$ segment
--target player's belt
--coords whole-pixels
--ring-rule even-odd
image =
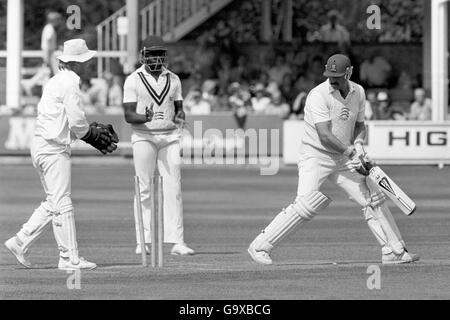
[[[145,75],[141,72],[138,73],[138,74],[142,82],[146,88],[147,90],[154,100],[159,106],[162,104],[170,89],[171,82],[170,79],[170,74],[166,74],[167,80],[165,86],[161,93],[162,94],[157,94],[157,93],[152,87],[145,77]]]

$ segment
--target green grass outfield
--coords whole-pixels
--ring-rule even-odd
[[[412,265],[380,266],[380,249],[364,221],[361,210],[331,185],[325,185],[324,192],[333,199],[331,206],[287,239],[274,252],[273,257],[276,263],[271,266],[262,266],[252,263],[246,251],[248,245],[261,229],[285,206],[295,198],[297,179],[296,167],[282,168],[277,176],[260,176],[258,168],[213,168],[207,169],[185,168],[182,174],[186,242],[197,251],[197,255],[190,257],[174,257],[169,255],[170,245],[165,246],[165,269],[141,268],[140,257],[134,254],[135,245],[134,224],[132,211],[133,185],[133,169],[129,162],[104,165],[90,165],[79,163],[73,166],[73,197],[76,213],[77,231],[81,255],[99,264],[98,270],[82,272],[81,277],[81,290],[68,290],[66,285],[67,273],[57,270],[57,250],[52,231],[48,231],[31,249],[30,260],[38,266],[32,270],[22,269],[2,244],[0,248],[0,299],[288,299],[450,299],[450,169],[424,166],[384,166],[385,171],[417,201],[418,211],[408,218],[396,208],[391,208],[410,251],[421,254],[421,261]],[[0,165],[0,238],[2,243],[16,232],[43,198],[43,192],[37,175],[30,164],[4,164]],[[366,283],[368,278],[367,267],[377,263],[381,270],[381,290],[368,290]]]

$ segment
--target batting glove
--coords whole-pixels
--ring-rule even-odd
[[[375,208],[381,205],[386,202],[386,197],[382,191],[378,191],[372,195],[371,196],[369,200],[369,205],[370,207]]]

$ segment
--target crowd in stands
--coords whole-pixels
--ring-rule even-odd
[[[206,46],[199,51],[205,52],[198,61],[192,58],[199,55],[194,54],[187,55],[175,53],[173,70],[181,75],[186,98],[185,102],[187,112],[193,114],[208,114],[218,112],[232,112],[236,114],[276,114],[285,119],[303,119],[303,110],[308,93],[312,88],[325,80],[323,73],[328,53],[324,52],[311,54],[299,49],[293,48],[286,50],[266,50],[258,56],[239,55],[235,57],[222,47]],[[376,49],[356,67],[352,79],[367,88],[367,120],[431,120],[431,114],[427,110],[419,117],[412,116],[411,103],[415,98],[415,105],[430,105],[429,98],[425,103],[426,92],[420,86],[420,80],[410,76],[407,69],[396,75],[390,62]],[[419,98],[420,93],[424,98]]]
[[[175,72],[183,70],[184,80],[184,87],[187,93],[187,111],[196,114],[208,114],[212,112],[227,111],[243,114],[251,113],[258,114],[277,114],[284,118],[302,118],[304,105],[308,92],[315,86],[325,80],[322,75],[327,56],[334,51],[347,53],[353,60],[354,56],[351,49],[351,34],[342,23],[342,15],[336,10],[331,10],[325,15],[326,21],[314,29],[303,32],[305,39],[296,39],[288,50],[271,50],[252,56],[240,54],[235,45],[242,41],[251,42],[258,33],[242,21],[235,25],[231,25],[235,17],[260,16],[257,6],[251,5],[257,1],[250,1],[227,14],[215,27],[207,27],[205,32],[197,35],[197,40],[200,45],[198,54],[191,54],[190,57],[201,57],[198,62],[187,57],[183,54],[176,56],[179,62]],[[417,101],[417,91],[425,93],[421,86],[421,79],[410,75],[408,70],[402,70],[398,73],[394,71],[387,57],[377,50],[373,50],[367,58],[355,65],[356,74],[351,78],[371,91],[367,103],[368,109],[366,118],[373,120],[388,120],[413,119],[430,120],[432,115],[425,111],[418,119],[409,108],[414,97]],[[301,49],[305,40],[309,42],[322,43],[324,49],[312,54]],[[403,37],[402,40],[411,41],[411,38]],[[399,7],[396,2],[393,7]],[[237,16],[236,11],[242,12]],[[304,3],[306,7],[310,4]]]
[[[258,28],[254,29],[261,17],[259,0],[252,0],[236,4],[236,8],[226,11],[213,22],[207,22],[200,33],[196,31],[190,36],[195,36],[196,46],[190,53],[180,46],[169,52],[170,69],[180,76],[183,83],[186,111],[191,114],[202,115],[220,112],[232,112],[238,121],[244,123],[247,114],[270,115],[277,115],[285,119],[302,119],[306,97],[312,88],[325,80],[322,74],[328,55],[337,51],[346,53],[357,62],[352,79],[361,84],[367,89],[366,120],[431,120],[431,103],[421,85],[420,81],[410,76],[407,70],[395,75],[388,58],[375,49],[367,58],[360,62],[354,58],[351,48],[351,42],[356,33],[350,33],[344,24],[341,13],[335,9],[324,12],[327,6],[316,8],[317,2],[297,1],[294,5],[295,10],[316,10],[322,19],[312,20],[303,16],[301,12],[296,12],[295,28],[299,38],[294,40],[291,45],[283,47],[269,46],[262,50],[250,53],[241,51],[240,44],[258,42]],[[81,89],[87,113],[121,113],[122,87],[125,75],[114,75],[106,72],[101,78],[82,82]],[[44,67],[31,79],[23,81],[24,96],[33,96],[33,84],[42,85],[49,76],[50,70],[55,68],[44,60]],[[304,41],[322,43],[323,47],[313,53],[303,50]],[[53,25],[57,24],[61,17],[49,16],[46,28],[51,31]],[[46,32],[42,32],[42,46],[45,52],[44,40]],[[50,34],[47,38],[50,44],[56,41]]]

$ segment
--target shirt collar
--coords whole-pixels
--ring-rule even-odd
[[[63,70],[59,71],[59,72],[67,74],[68,76],[79,82],[81,80],[80,76],[78,76],[75,72],[71,70],[65,70],[67,69]]]

